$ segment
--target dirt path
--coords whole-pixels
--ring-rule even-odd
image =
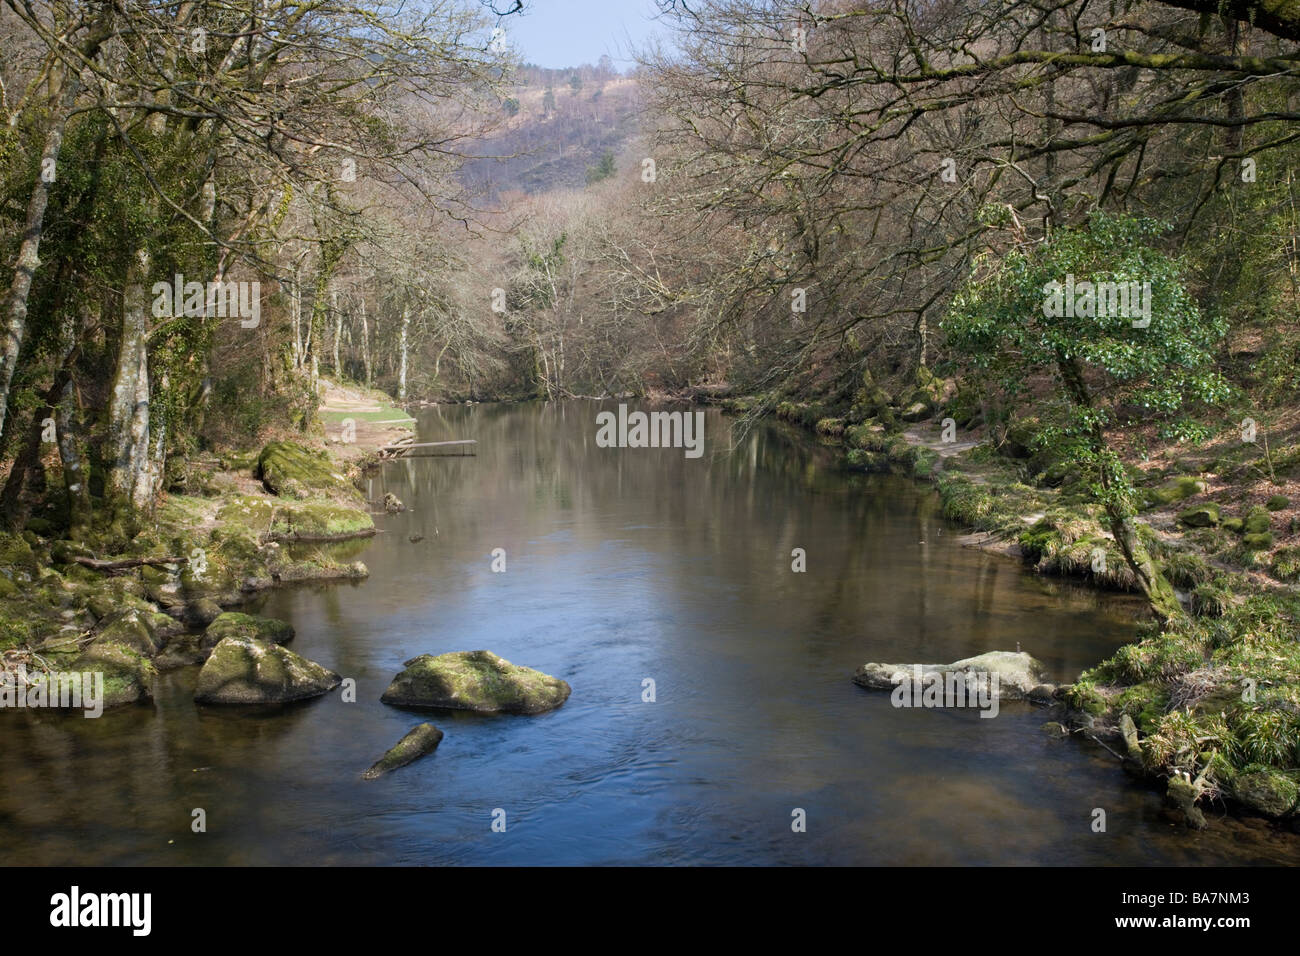
[[[337,456],[345,461],[356,459],[372,452],[381,446],[413,434],[415,420],[381,391],[355,386],[341,385],[322,378],[320,414],[326,430],[326,439]]]

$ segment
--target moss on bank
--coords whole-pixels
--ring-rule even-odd
[[[362,508],[359,493],[346,482],[340,491],[339,475],[330,471],[332,497],[316,496],[303,500],[272,497],[252,482],[251,465],[259,456],[233,454],[215,463],[215,477],[225,476],[225,490],[213,496],[172,494],[160,501],[149,523],[131,533],[121,524],[97,525],[69,541],[52,522],[17,534],[0,532],[0,650],[28,653],[83,648],[113,627],[112,644],[138,648],[151,644],[169,621],[179,630],[178,618],[190,622],[200,605],[210,605],[203,622],[220,612],[220,606],[237,606],[258,591],[283,583],[363,579],[369,573],[360,561],[347,561],[325,544],[374,534],[373,518]],[[113,561],[148,558],[152,563],[109,573],[79,564],[79,558]],[[311,542],[322,545],[290,556],[280,542]],[[122,611],[138,611],[140,629],[120,618]]]

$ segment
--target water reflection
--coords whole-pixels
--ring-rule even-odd
[[[970,711],[899,710],[848,680],[863,660],[943,662],[1019,643],[1064,681],[1132,635],[1131,604],[1023,574],[1013,563],[958,547],[931,494],[906,480],[846,474],[831,454],[781,426],[758,427],[731,442],[724,416],[708,412],[706,455],[688,460],[680,449],[601,449],[595,443],[596,403],[432,409],[420,413],[419,440],[478,439],[478,457],[390,462],[373,479],[371,496],[395,492],[409,511],[377,518],[382,533],[343,551],[372,570],[363,584],[276,591],[261,610],[295,624],[294,649],[357,681],[357,703],[330,697],[272,713],[193,706],[194,669],[164,676],[155,707],[111,713],[101,719],[1,713],[0,863],[536,863],[1135,864],[1297,862],[1297,839],[1248,823],[1221,824],[1205,834],[1186,834],[1161,817],[1159,795],[1131,785],[1101,748],[1040,735],[1041,709],[1006,703],[994,721]],[[362,782],[359,774],[421,717],[382,705],[378,697],[403,661],[416,654],[478,648],[565,677],[574,689],[563,709],[536,717],[433,716],[447,735],[436,754],[379,781]],[[1091,833],[1091,810],[1107,808],[1108,834]],[[790,832],[792,809],[807,811],[807,833]],[[196,806],[207,811],[208,833],[189,830]],[[507,810],[507,833],[489,830],[494,808]],[[790,571],[795,547],[807,552],[807,573]],[[496,548],[506,550],[506,573],[490,570]],[[646,679],[655,681],[656,702],[641,701]]]

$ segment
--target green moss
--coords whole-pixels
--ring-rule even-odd
[[[202,647],[213,647],[222,640],[228,637],[244,637],[253,638],[276,644],[285,644],[294,637],[294,630],[292,626],[280,620],[236,612],[223,612],[213,620],[203,635]]]
[[[408,765],[417,759],[435,750],[443,738],[443,732],[429,723],[421,723],[409,732],[363,775],[364,779],[375,779],[387,773]]]
[[[1160,487],[1147,490],[1145,494],[1147,507],[1152,507],[1165,505],[1204,493],[1209,489],[1205,481],[1191,476],[1181,476]]]
[[[256,474],[268,491],[280,497],[304,499],[315,493],[322,493],[354,497],[358,494],[344,475],[338,472],[325,452],[287,441],[269,442],[262,450],[257,460]]]
[[[1269,532],[1261,533],[1247,533],[1242,536],[1242,546],[1249,551],[1266,551],[1271,549],[1274,543],[1273,535]]]
[[[285,703],[320,696],[342,683],[339,675],[278,645],[243,636],[224,638],[214,649],[199,674],[195,690],[195,699],[202,703],[227,704],[262,704]]]
[[[1218,524],[1220,520],[1220,510],[1218,505],[1213,502],[1184,510],[1177,515],[1178,523],[1191,527],[1205,527]]]
[[[1251,509],[1245,519],[1244,528],[1245,534],[1262,534],[1270,531],[1271,521],[1271,516],[1268,510],[1258,506]]]
[[[1277,494],[1272,496],[1266,501],[1265,506],[1269,511],[1276,511],[1283,510],[1289,507],[1290,503],[1290,499],[1286,496],[1281,494]]]
[[[484,713],[514,713],[535,714],[560,706],[569,697],[570,689],[566,682],[532,669],[515,665],[488,651],[447,653],[436,657],[426,654],[406,662],[404,670],[396,676],[382,697],[383,702],[405,706],[467,710]]]

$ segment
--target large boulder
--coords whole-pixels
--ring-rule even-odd
[[[276,644],[287,644],[294,636],[294,630],[292,626],[280,620],[236,612],[223,612],[209,624],[201,639],[201,648],[209,651],[227,637],[250,637]]]
[[[444,735],[442,731],[428,723],[421,723],[411,730],[391,749],[367,771],[363,775],[363,779],[370,780],[407,765],[436,749]]]
[[[930,680],[929,675],[942,679],[943,675],[958,672],[976,675],[987,681],[989,675],[996,674],[998,678],[998,696],[1007,699],[1027,698],[1036,688],[1046,683],[1046,671],[1042,664],[1025,652],[993,651],[947,664],[902,664],[868,663],[859,667],[853,678],[855,683],[868,689],[891,690],[903,681],[912,680],[918,671],[923,681]]]
[[[119,644],[130,648],[145,658],[152,659],[162,650],[165,642],[158,634],[151,619],[153,615],[131,608],[108,616],[102,623],[102,631],[93,639],[92,644]]]
[[[339,675],[276,644],[248,636],[232,636],[224,639],[215,647],[200,672],[195,692],[195,700],[202,703],[251,704],[285,703],[323,695],[342,683]]]
[[[526,667],[514,665],[489,651],[479,650],[434,656],[426,654],[405,662],[403,671],[396,676],[381,698],[386,703],[408,707],[453,709],[485,713],[535,714],[551,710],[563,704],[572,691],[567,682]]]
[[[1257,772],[1242,774],[1235,779],[1232,785],[1232,795],[1242,804],[1263,815],[1276,818],[1285,816],[1294,810],[1300,797],[1300,789],[1295,781],[1280,772],[1264,770]]]
[[[108,641],[93,642],[67,669],[75,672],[103,674],[104,686],[103,707],[108,708],[148,700],[152,698],[152,684],[157,672],[148,659],[132,646]]]
[[[255,472],[267,491],[280,497],[306,499],[314,493],[356,495],[346,476],[336,471],[333,464],[324,452],[287,441],[276,441],[267,444],[259,455]]]

